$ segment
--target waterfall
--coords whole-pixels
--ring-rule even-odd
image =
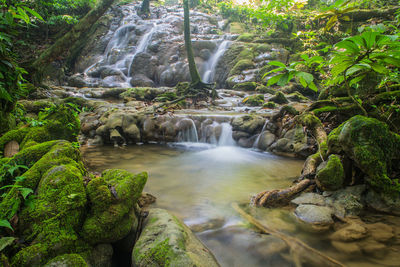
[[[196,125],[192,119],[185,119],[180,122],[187,122],[190,124],[189,127],[187,127],[181,130],[178,135],[178,141],[183,142],[195,142],[195,143],[199,142]]]
[[[218,142],[218,146],[233,146],[235,145],[235,141],[233,140],[232,135],[233,131],[232,130],[232,126],[228,123],[223,123],[221,124],[222,128],[221,134]]]
[[[258,135],[256,140],[255,141],[253,145],[253,148],[258,148],[259,141],[261,137],[261,136],[265,129],[267,125],[267,124],[269,121],[267,118],[266,120],[261,131]]]
[[[129,66],[128,76],[131,76],[132,67],[132,63],[138,53],[146,52],[146,50],[151,40],[152,36],[155,31],[157,27],[156,27],[155,23],[154,23],[150,31],[149,31],[140,39],[139,43],[135,52],[131,57],[132,58],[131,62]]]
[[[224,40],[219,46],[217,50],[210,58],[207,62],[205,66],[206,66],[206,69],[203,75],[202,80],[207,83],[210,83],[214,81],[215,71],[220,58],[222,57],[231,44],[231,41]]]

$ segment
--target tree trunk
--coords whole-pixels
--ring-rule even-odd
[[[150,13],[150,0],[143,0],[140,11],[140,15],[144,16],[148,16]]]
[[[192,85],[196,85],[200,83],[202,83],[201,78],[196,66],[191,40],[190,29],[189,5],[189,4],[188,0],[183,0],[184,12],[184,34],[185,44],[187,55],[189,66],[190,75],[191,77]]]
[[[95,7],[72,28],[69,32],[59,39],[51,46],[47,49],[33,62],[31,66],[32,70],[36,77],[40,77],[38,81],[36,78],[36,82],[40,82],[41,78],[41,69],[46,65],[54,61],[58,57],[66,52],[72,47],[75,42],[81,38],[85,38],[85,33],[87,33],[95,22],[104,14],[109,7],[113,4],[114,0],[103,0]]]

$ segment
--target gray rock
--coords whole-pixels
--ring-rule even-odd
[[[132,256],[132,266],[205,266],[203,267],[219,266],[211,252],[204,246],[190,230],[190,229],[174,216],[165,210],[159,209],[151,209],[148,218],[141,234],[133,249]]]
[[[295,215],[302,221],[307,223],[316,224],[329,224],[327,225],[333,224],[332,216],[333,212],[332,208],[322,206],[312,205],[304,205],[302,204],[297,207],[295,211]]]
[[[149,78],[143,74],[137,74],[133,76],[130,81],[130,84],[135,87],[155,87],[155,85],[154,81]]]
[[[366,185],[358,185],[356,186],[350,186],[338,191],[332,192],[330,196],[326,198],[327,203],[328,203],[333,207],[335,211],[335,215],[342,218],[348,216],[356,216],[360,214],[364,208],[365,204],[362,198],[362,194],[366,189]]]
[[[86,80],[85,82],[83,75],[79,74],[76,74],[72,76],[68,79],[68,85],[74,87],[82,88],[87,86]]]
[[[262,150],[266,150],[275,140],[275,138],[276,138],[274,134],[268,131],[264,131],[261,135],[258,144],[258,148]]]
[[[94,267],[110,267],[112,266],[112,262],[113,248],[110,244],[99,244],[94,247],[91,253],[91,255],[89,261],[91,266]]]
[[[325,198],[321,195],[314,193],[303,193],[298,197],[292,200],[291,203],[298,205],[305,204],[310,204],[314,205],[323,206],[325,205]]]

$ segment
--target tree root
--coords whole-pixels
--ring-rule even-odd
[[[277,190],[265,191],[258,193],[251,201],[255,206],[274,207],[283,206],[288,204],[294,197],[309,187],[312,183],[312,181],[308,179],[304,179],[291,187],[285,189]]]
[[[245,219],[264,233],[273,235],[279,238],[285,242],[290,249],[291,257],[296,265],[300,267],[302,262],[310,263],[314,266],[339,266],[344,267],[344,265],[338,261],[309,246],[305,243],[298,239],[287,235],[277,230],[270,228],[259,221],[241,209],[237,203],[232,203],[231,205],[233,209],[241,215]]]

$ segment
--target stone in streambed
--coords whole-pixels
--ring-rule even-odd
[[[132,266],[205,266],[203,267],[219,266],[212,254],[182,222],[174,216],[165,210],[161,209],[151,209],[141,234],[133,249],[132,256]]]
[[[368,230],[362,225],[357,223],[353,223],[337,231],[331,235],[330,239],[335,241],[348,242],[349,242],[362,239],[368,236]]]
[[[303,194],[296,198],[291,201],[291,203],[298,205],[305,204],[310,204],[314,205],[323,206],[325,205],[325,198],[321,195],[314,193],[303,193]]]
[[[313,232],[320,232],[327,231],[334,222],[332,218],[333,210],[328,207],[312,205],[303,205],[303,204],[296,207],[295,214],[300,221],[302,222],[305,230]]]

